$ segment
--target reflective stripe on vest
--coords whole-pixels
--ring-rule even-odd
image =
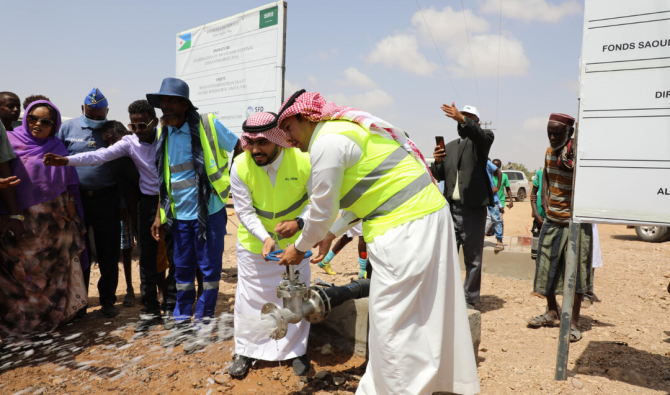
[[[180,173],[195,169],[192,162],[187,162],[182,164],[174,165],[170,165],[170,172],[173,173]]]
[[[409,199],[431,184],[432,184],[432,179],[426,172],[423,175],[413,181],[408,185],[374,210],[362,220],[367,221],[389,214],[396,209]]]
[[[354,204],[364,193],[368,191],[373,184],[390,171],[409,155],[401,146],[400,146],[386,158],[373,170],[358,182],[340,201],[340,208],[345,209]]]
[[[277,218],[284,216],[294,211],[302,206],[308,199],[308,195],[309,194],[305,193],[302,198],[297,201],[290,206],[286,209],[276,213],[271,212],[262,210],[254,206],[256,213],[260,216],[271,220]]]
[[[185,180],[174,182],[170,184],[171,190],[175,191],[177,190],[181,190],[196,186],[196,182],[195,178],[191,178]]]

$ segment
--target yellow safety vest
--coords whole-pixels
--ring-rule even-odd
[[[211,113],[206,114],[200,114],[200,119],[199,132],[204,158],[204,165],[209,180],[212,185],[214,194],[221,199],[224,204],[227,202],[230,190],[230,178],[228,166],[228,155],[226,151],[219,148],[217,135],[214,123],[215,116]],[[172,196],[172,191],[196,186],[196,182],[195,178],[180,181],[171,185],[171,173],[176,173],[195,169],[192,162],[170,165],[166,141],[165,146],[164,161],[164,180],[169,197],[173,218],[175,215],[175,205]],[[162,224],[166,223],[167,219],[163,207],[161,207],[160,212]],[[163,128],[158,128],[157,135],[158,140],[162,132]]]
[[[410,221],[421,218],[446,206],[446,201],[438,189],[433,183],[423,164],[419,162],[397,142],[369,132],[356,123],[343,120],[323,122],[314,141],[325,134],[340,134],[350,139],[362,149],[361,159],[352,167],[345,170],[340,193],[340,208],[354,213],[363,220],[363,232],[365,241],[369,243],[389,230]]]
[[[256,211],[257,215],[264,227],[282,249],[295,242],[301,232],[297,232],[292,238],[284,239],[274,233],[275,226],[284,220],[291,220],[299,216],[302,210],[308,203],[308,197],[306,186],[311,170],[309,155],[294,148],[283,148],[283,158],[278,170],[274,187],[273,187],[268,175],[261,167],[256,165],[248,150],[242,155],[237,156],[235,160],[237,173],[240,178],[249,188],[251,192],[253,206]],[[254,254],[262,254],[263,241],[255,237],[240,223],[238,230],[238,239],[239,243]]]

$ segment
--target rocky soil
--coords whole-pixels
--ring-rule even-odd
[[[583,310],[581,326],[584,339],[571,345],[568,381],[554,382],[558,328],[527,329],[525,320],[544,311],[545,300],[531,296],[532,282],[484,274],[482,288],[482,340],[479,352],[479,372],[483,394],[568,394],[667,394],[670,390],[670,330],[668,316],[670,297],[666,289],[670,278],[670,243],[650,244],[638,241],[633,230],[621,226],[601,225],[600,231],[604,268],[596,270],[595,291],[600,301]],[[308,393],[353,394],[365,369],[365,360],[329,347],[315,341],[310,341],[309,352],[313,368],[306,377],[295,377],[287,364],[258,362],[244,379],[236,380],[225,374],[232,355],[232,340],[219,341],[194,354],[184,354],[181,346],[166,349],[160,346],[159,339],[168,332],[159,327],[145,335],[135,335],[131,326],[138,320],[140,306],[125,308],[120,305],[126,290],[122,273],[118,290],[120,315],[112,319],[101,317],[97,293],[97,269],[93,270],[91,282],[89,313],[82,319],[59,328],[57,332],[25,341],[5,338],[5,346],[0,352],[0,394],[289,394]],[[232,312],[236,283],[235,244],[236,216],[230,216],[217,314]],[[342,284],[357,275],[356,243],[352,242],[332,263],[338,276],[329,276],[314,265],[312,278]],[[530,205],[523,201],[505,214],[505,230],[508,235],[527,234],[530,227]],[[139,272],[135,264],[133,281],[139,300]]]

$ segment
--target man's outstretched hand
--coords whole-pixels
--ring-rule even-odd
[[[16,176],[9,176],[11,177],[4,178],[0,178],[0,189],[4,189],[10,187],[16,186],[22,181]]]
[[[58,166],[56,167],[68,165],[69,161],[68,159],[69,158],[58,155],[50,153],[48,153],[44,155],[43,160],[43,164],[49,166]]]
[[[459,112],[453,101],[451,106],[447,104],[443,104],[441,108],[444,112],[446,116],[453,119],[459,123],[464,123],[465,121],[463,114]]]

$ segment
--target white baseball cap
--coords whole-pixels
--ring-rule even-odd
[[[480,118],[480,116],[478,111],[475,106],[466,105],[459,111],[462,113],[467,113],[475,115],[479,120]]]

